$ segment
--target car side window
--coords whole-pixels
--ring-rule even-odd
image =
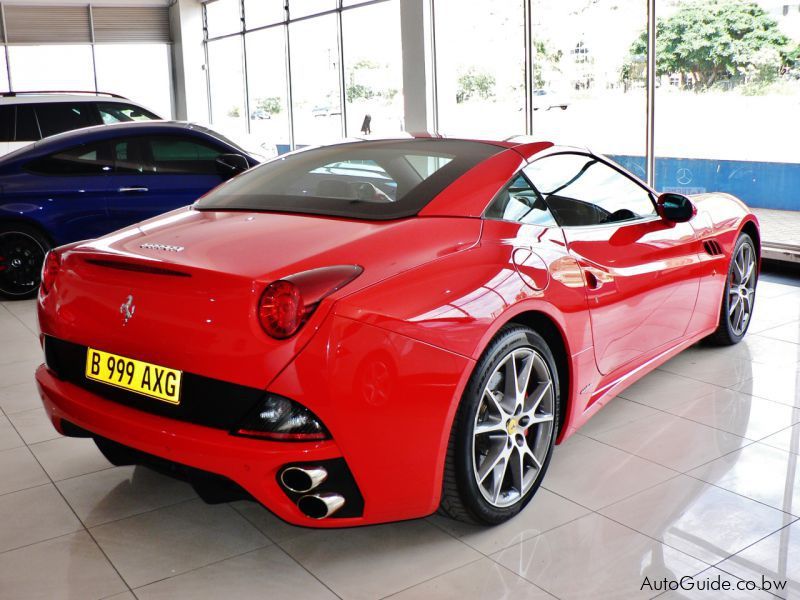
[[[152,172],[152,169],[145,158],[143,149],[144,141],[137,138],[129,139],[116,139],[111,142],[111,148],[112,156],[116,173],[139,173]]]
[[[550,227],[557,226],[556,221],[541,196],[530,184],[522,174],[517,174],[495,197],[484,214],[485,218],[517,222],[526,224]]]
[[[102,120],[104,124],[111,124],[121,122],[156,120],[160,118],[147,110],[133,105],[115,102],[98,102],[96,105]]]
[[[14,141],[20,142],[27,141],[37,141],[42,138],[33,105],[31,104],[20,104],[15,107],[16,111],[14,127]]]
[[[97,143],[83,144],[75,147],[59,151],[32,161],[25,166],[26,170],[34,173],[53,176],[76,175],[102,175],[113,171],[113,162],[108,143],[104,141]]]
[[[35,105],[36,112],[42,136],[45,137],[59,133],[100,124],[92,102],[76,102],[74,103],[45,103]]]
[[[655,216],[655,207],[649,191],[624,174],[592,156],[581,154],[565,153],[548,156],[538,160],[522,170],[544,199],[561,226],[580,226],[629,221]]]
[[[150,153],[151,171],[155,173],[166,174],[218,174],[215,160],[225,152],[201,140],[189,137],[171,136],[156,136],[148,139]]]

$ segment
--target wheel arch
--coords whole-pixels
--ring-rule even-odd
[[[29,228],[34,229],[50,242],[52,248],[59,245],[50,232],[35,220],[18,216],[4,216],[0,216],[0,227],[18,225],[22,225]]]
[[[542,336],[550,349],[555,360],[559,382],[559,413],[558,434],[560,435],[566,420],[570,406],[570,377],[571,373],[569,348],[562,330],[554,319],[546,313],[535,310],[530,310],[514,315],[504,325],[523,325],[529,327]]]
[[[761,252],[761,238],[759,229],[755,223],[755,222],[751,220],[746,220],[741,229],[741,233],[746,233],[752,238],[755,243],[756,247],[756,251],[760,264]]]

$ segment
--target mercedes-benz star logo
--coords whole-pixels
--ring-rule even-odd
[[[127,300],[120,305],[119,311],[123,316],[123,325],[126,325],[129,320],[134,316],[136,306],[133,303],[133,295],[128,295]]]
[[[690,183],[693,179],[693,175],[690,169],[686,168],[679,168],[677,171],[676,176],[678,183],[682,185],[686,185]]]

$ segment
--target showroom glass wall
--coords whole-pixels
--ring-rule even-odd
[[[427,62],[433,99],[427,103],[429,119],[444,134],[499,138],[521,133],[593,149],[607,154],[643,178],[647,177],[659,190],[693,193],[720,191],[733,193],[753,207],[800,211],[800,157],[789,149],[800,133],[800,119],[795,118],[800,101],[800,1],[783,0],[420,0],[426,7]],[[402,52],[399,27],[399,0],[361,3],[345,0],[273,0],[217,0],[206,5],[212,118],[263,136],[283,147],[323,142],[358,133],[366,114],[370,114],[372,133],[387,134],[402,130]],[[654,11],[657,31],[652,78],[648,79],[648,10]],[[799,243],[800,230],[778,235],[779,228],[765,226],[765,234],[782,243]],[[761,212],[764,221],[786,215]]]
[[[403,131],[402,65],[400,31],[399,0],[375,0],[364,2],[347,0],[233,0],[217,0],[204,5],[210,119],[214,126],[233,135],[249,135],[253,144],[285,151],[293,147],[324,143],[347,136],[358,135],[365,127],[370,133],[391,134]]]
[[[514,93],[527,78],[529,110],[526,131],[537,138],[588,147],[610,156],[643,178],[648,178],[648,161],[655,163],[650,181],[660,190],[692,194],[710,191],[730,192],[759,209],[800,210],[800,156],[790,149],[800,133],[800,2],[784,0],[480,0],[431,0],[434,28],[436,99],[434,106],[440,131],[471,135],[505,135],[511,130],[521,131],[525,122],[519,117],[526,101]],[[775,245],[800,246],[800,219],[791,227],[786,213],[759,210],[766,242]],[[648,114],[648,4],[654,13],[657,32],[651,110]],[[647,122],[653,123],[652,142],[648,141]],[[527,53],[529,69],[522,71]]]
[[[167,118],[173,115],[171,53],[166,7],[129,7],[125,8],[82,6],[43,7],[39,6],[21,6],[2,3],[0,9],[2,20],[2,61],[0,65],[0,91],[53,90],[76,90],[110,92],[123,95]],[[52,21],[64,21],[61,28],[53,28]]]

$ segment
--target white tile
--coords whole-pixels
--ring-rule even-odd
[[[208,505],[199,500],[185,502],[91,528],[92,535],[129,585],[136,587],[192,570],[269,544],[268,540],[237,513],[227,505]]]
[[[795,455],[760,443],[756,443],[718,459],[689,472],[689,475],[780,510],[800,516],[800,456]]]
[[[738,391],[800,408],[800,368],[789,368],[782,366],[759,364],[753,363],[752,368],[752,377],[729,387]]]
[[[502,524],[494,526],[483,526],[470,524],[437,515],[427,518],[430,522],[484,554],[489,554],[515,544],[587,514],[589,510],[569,500],[540,487],[528,505],[514,518]]]
[[[792,322],[781,325],[762,331],[759,335],[764,337],[788,342],[792,342],[796,344],[800,344],[800,321],[792,321]]]
[[[39,365],[43,364],[43,353],[31,360],[22,360],[17,362],[6,364],[0,364],[0,391],[7,387],[14,386],[24,383],[33,384],[35,377],[35,372]]]
[[[785,429],[761,440],[760,443],[781,449],[796,454],[800,454],[800,425],[796,425]]]
[[[109,468],[113,466],[103,456],[91,438],[60,437],[56,439],[31,445],[31,450],[53,480],[57,481]]]
[[[8,418],[14,426],[19,434],[28,445],[61,437],[50,420],[44,408],[35,408],[30,410],[10,414]]]
[[[792,516],[754,501],[687,476],[683,475],[601,510],[601,513],[631,528],[705,562],[713,564],[739,551],[761,538],[777,530],[794,520]]]
[[[281,544],[301,534],[308,530],[306,528],[293,525],[286,522],[277,517],[262,505],[254,501],[246,500],[241,500],[231,503],[231,506],[260,531],[271,540],[276,543]]]
[[[24,445],[24,443],[9,420],[4,416],[0,414],[0,451],[13,448],[19,447]]]
[[[0,496],[0,552],[52,538],[83,529],[80,522],[51,483],[41,486],[7,494]]]
[[[564,600],[604,598],[618,600],[633,598],[649,598],[655,594],[640,590],[645,576],[655,579],[670,577],[677,573],[691,575],[706,569],[704,563],[597,514],[593,513],[563,526],[492,555],[497,562],[557,597]]]
[[[592,438],[597,434],[622,425],[627,424],[658,413],[656,409],[644,404],[628,400],[622,397],[615,397],[592,417],[580,430],[581,434]]]
[[[785,589],[772,592],[782,598],[795,598],[800,597],[800,522],[796,522],[750,546],[739,553],[720,563],[717,567],[742,579],[762,582],[762,577],[772,581],[785,581],[789,583]]]
[[[203,600],[263,598],[271,600],[314,600],[337,599],[336,595],[326,588],[278,547],[270,546],[142,587],[135,589],[138,600]]]
[[[7,416],[24,411],[42,407],[42,403],[35,384],[33,372],[26,374],[25,380],[21,382],[6,386],[0,388],[0,407]]]
[[[42,349],[38,340],[34,335],[18,338],[11,344],[4,344],[0,345],[0,365],[7,365],[24,361],[30,361],[38,359],[42,360]]]
[[[735,435],[705,426],[670,414],[663,413],[598,434],[597,439],[630,453],[678,471],[684,472],[737,449],[751,442]]]
[[[719,388],[710,394],[678,406],[669,411],[674,414],[711,427],[753,440],[758,440],[800,422],[800,409],[783,404],[724,388]]]
[[[76,513],[87,527],[90,527],[178,503],[197,497],[190,485],[180,480],[162,475],[143,466],[126,466],[104,470],[57,482],[57,486]]]
[[[290,555],[339,596],[349,599],[364,599],[381,598],[481,558],[479,553],[423,520],[417,520],[384,525],[338,530],[309,530],[285,543],[283,547]]]
[[[552,596],[526,580],[516,575],[501,565],[485,558],[441,575],[391,596],[391,600],[448,600],[456,598],[479,600],[552,600]]]
[[[0,555],[0,599],[5,600],[79,600],[99,600],[123,591],[127,588],[86,532],[78,532],[1,554]]]
[[[574,435],[563,444],[556,447],[543,486],[561,496],[594,510],[612,503],[675,476],[676,472],[603,443],[580,435]],[[628,425],[634,427],[635,423]]]
[[[0,451],[0,494],[3,494],[41,485],[49,482],[47,475],[41,468],[34,457],[28,449],[24,447]]]
[[[729,348],[717,348],[709,346],[693,346],[662,365],[659,370],[680,375],[704,382],[724,387],[735,385],[752,377],[752,360],[739,354]]]
[[[619,393],[621,397],[662,410],[667,410],[671,407],[702,396],[707,394],[715,389],[715,385],[659,370],[655,370],[638,381],[628,388]]]

